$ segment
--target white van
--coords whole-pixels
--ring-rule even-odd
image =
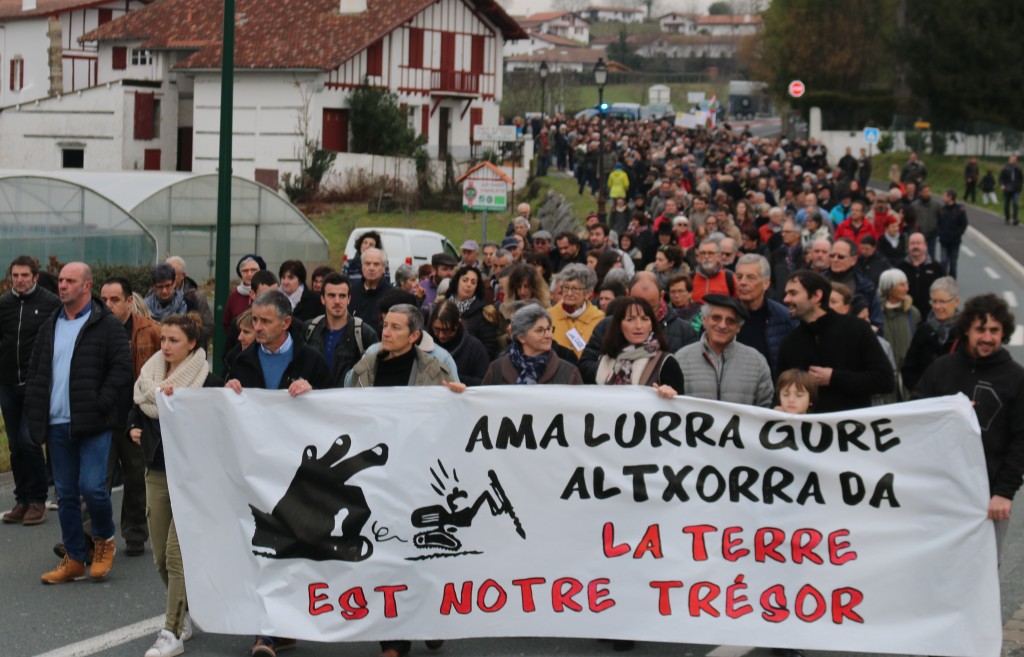
[[[345,247],[344,258],[346,262],[356,256],[355,240],[368,231],[375,231],[381,235],[384,251],[388,261],[388,267],[392,277],[399,266],[403,264],[410,264],[416,271],[421,264],[430,263],[432,255],[445,251],[460,261],[461,253],[446,237],[438,232],[415,229],[376,227],[355,228],[350,235]]]

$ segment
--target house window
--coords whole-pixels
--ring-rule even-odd
[[[109,8],[103,9],[102,8],[98,10],[98,25],[101,26],[109,22],[114,18],[112,14],[113,10]]]
[[[84,169],[84,148],[62,148],[62,168],[73,169]]]
[[[383,41],[378,41],[367,48],[367,76],[381,76],[383,73]]]
[[[424,30],[420,28],[409,28],[408,50],[408,66],[411,68],[423,68],[424,38]]]
[[[483,121],[483,108],[474,108],[470,108],[470,138],[472,143],[479,143],[480,140],[477,139],[475,135],[476,126],[482,125]]]
[[[324,108],[323,113],[323,149],[327,151],[342,152],[348,152],[348,109],[340,109]]]
[[[17,55],[10,60],[9,85],[11,91],[20,91],[24,84],[24,62],[21,55]]]
[[[484,36],[480,35],[473,35],[471,47],[471,72],[479,74],[484,72],[485,48],[485,43]]]
[[[148,66],[153,64],[153,57],[151,51],[144,49],[132,49],[131,56],[131,66]]]
[[[127,67],[127,48],[122,46],[117,46],[112,48],[112,70],[125,70]]]
[[[152,140],[158,137],[157,127],[159,120],[159,103],[156,99],[154,93],[145,93],[137,92],[135,96],[134,117],[134,139],[142,141]]]

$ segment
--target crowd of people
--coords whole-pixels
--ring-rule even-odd
[[[125,483],[120,529],[128,557],[143,554],[147,540],[167,591],[166,623],[146,657],[177,656],[192,633],[180,553],[168,493],[156,395],[184,387],[266,388],[296,396],[327,388],[444,385],[456,393],[477,385],[637,385],[664,399],[682,395],[801,413],[842,411],[961,391],[976,401],[993,497],[988,510],[1001,541],[1024,467],[1024,372],[1003,347],[1015,328],[1005,300],[990,293],[962,301],[956,279],[957,252],[968,219],[952,188],[933,197],[926,170],[915,155],[887,191],[868,190],[857,160],[830,168],[825,150],[816,143],[754,137],[729,131],[679,131],[666,122],[607,122],[604,153],[598,153],[597,121],[569,119],[539,126],[548,134],[554,168],[575,172],[582,190],[607,185],[613,207],[607,216],[589,215],[578,231],[545,231],[522,203],[501,242],[463,242],[460,257],[440,252],[418,270],[405,263],[391,272],[380,235],[368,230],[357,238],[358,254],[339,271],[288,259],[274,273],[257,253],[244,256],[236,263],[237,284],[217,321],[176,257],[153,269],[151,290],[144,296],[121,277],[95,283],[85,262],[64,265],[55,294],[43,288],[37,260],[23,255],[9,265],[12,289],[0,299],[0,399],[12,454],[16,504],[2,522],[29,525],[44,522],[48,487],[44,443],[50,459],[63,542],[54,548],[62,561],[41,579],[49,585],[108,575],[117,549],[110,490],[116,465]],[[296,643],[287,637],[257,636],[251,654],[268,657]],[[229,332],[228,351],[207,357],[215,320]],[[382,657],[401,657],[412,647],[406,640],[381,643]],[[212,359],[223,361],[224,377],[211,373]],[[983,401],[974,394],[981,386],[991,393]]]

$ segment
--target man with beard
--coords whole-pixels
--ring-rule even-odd
[[[819,401],[814,410],[821,413],[870,407],[872,395],[891,393],[895,385],[894,372],[870,325],[853,317],[840,315],[829,308],[828,303],[831,293],[831,284],[824,276],[802,269],[791,275],[786,285],[785,303],[792,317],[800,321],[800,325],[788,334],[781,343],[778,359],[778,370],[782,372],[794,368],[809,372],[819,386]]]
[[[925,372],[913,392],[913,398],[934,397],[962,393],[971,399],[981,430],[981,439],[988,471],[990,498],[987,515],[995,524],[997,552],[1000,556],[1010,516],[1013,497],[1021,485],[1024,472],[1024,370],[1003,346],[1008,342],[1015,329],[1015,319],[1004,299],[992,293],[968,299],[953,331],[960,338],[958,351],[940,357]]]
[[[734,274],[723,267],[720,239],[707,238],[700,243],[697,252],[698,266],[693,277],[693,300],[700,302],[708,294],[720,294],[736,297],[736,287]]]

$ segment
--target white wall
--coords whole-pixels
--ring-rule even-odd
[[[34,18],[24,20],[10,21],[0,26],[0,108],[18,103],[46,97],[49,90],[49,61],[47,51],[49,43],[47,18]],[[20,91],[10,91],[10,60],[19,55],[24,59],[24,85]]]
[[[868,148],[868,144],[863,139],[863,131],[826,131],[821,129],[822,121],[821,108],[811,108],[809,126],[809,137],[818,140],[828,149],[829,157],[833,164],[837,163],[839,158],[843,156],[847,147],[852,148],[852,153],[857,156],[860,148]],[[1008,148],[997,136],[985,137],[978,135],[967,135],[963,133],[947,133],[947,155],[999,156],[1007,156],[1019,153],[1019,149]],[[905,132],[894,132],[894,151],[909,151],[905,139]],[[879,153],[876,144],[870,150],[874,153]],[[927,159],[927,153],[922,153],[922,159]],[[879,127],[882,132],[886,132],[885,127]]]

